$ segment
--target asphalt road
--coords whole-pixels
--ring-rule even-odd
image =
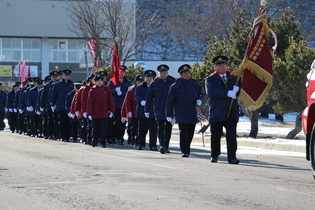
[[[147,149],[139,151],[134,147],[127,145],[109,145],[105,148],[87,146],[77,143],[68,143],[32,138],[16,134],[12,134],[4,130],[0,134],[0,185],[0,209],[133,209],[260,209],[315,209],[315,183],[311,174],[309,164],[302,155],[293,156],[285,152],[281,155],[270,154],[253,149],[240,148],[238,157],[242,162],[238,165],[227,164],[226,155],[224,145],[222,149],[223,153],[218,163],[211,163],[209,149],[193,146],[190,158],[182,158],[176,141],[171,147],[171,154],[161,154]]]

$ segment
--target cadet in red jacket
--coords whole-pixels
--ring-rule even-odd
[[[134,81],[134,85],[129,87],[125,98],[123,104],[121,113],[122,119],[121,119],[123,123],[128,122],[128,127],[127,131],[128,135],[128,144],[130,144],[138,146],[137,132],[138,128],[138,120],[139,119],[135,118],[136,114],[136,110],[138,103],[135,98],[135,91],[137,86],[141,84],[144,80],[144,77],[141,75],[136,75]]]
[[[104,85],[104,78],[100,75],[94,76],[95,86],[89,91],[87,101],[90,103],[87,103],[87,112],[88,118],[92,123],[92,146],[95,147],[99,138],[102,145],[102,147],[106,147],[106,143],[105,139],[107,134],[108,128],[108,118],[112,116],[115,109],[114,101],[110,89]]]

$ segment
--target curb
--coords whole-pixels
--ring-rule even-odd
[[[239,146],[248,147],[252,147],[266,150],[270,150],[283,151],[292,152],[305,153],[306,151],[305,144],[305,140],[299,140],[277,139],[262,139],[242,138],[237,138],[238,147]],[[199,144],[197,145],[203,144],[202,135],[200,134],[195,133],[192,141],[192,145],[195,144]],[[204,140],[205,148],[210,148],[210,135],[205,134],[207,135],[204,135]],[[179,139],[179,135],[177,134],[172,134],[171,139],[171,143],[175,143],[175,141],[178,145]],[[221,139],[221,145],[226,145],[226,141],[224,136]]]

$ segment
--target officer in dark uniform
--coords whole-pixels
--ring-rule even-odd
[[[2,84],[0,81],[0,131],[4,130],[5,126],[4,119],[5,115],[6,101],[7,96],[6,91],[5,93],[2,89]]]
[[[81,87],[82,86],[82,82],[80,81],[76,81],[74,84],[74,88],[71,92],[67,94],[65,104],[66,112],[67,112],[70,119],[71,129],[71,135],[74,143],[77,141],[79,125],[79,121],[75,114],[72,114],[71,112],[71,108],[73,100],[73,99],[75,95]]]
[[[30,117],[30,127],[31,137],[41,137],[41,133],[42,129],[39,127],[41,120],[41,116],[38,115],[38,111],[36,114],[36,108],[39,106],[37,105],[38,99],[39,94],[40,96],[40,91],[43,85],[43,80],[39,79],[38,78],[35,82],[35,86],[29,90],[29,91],[26,97],[26,104],[27,108],[26,108],[29,113]],[[39,131],[40,129],[40,133]]]
[[[11,132],[14,133],[17,127],[17,116],[18,116],[17,112],[14,112],[14,103],[15,95],[19,88],[19,86],[16,82],[13,86],[11,91],[9,93],[8,91],[7,97],[6,106],[8,110],[8,123],[10,127]]]
[[[54,118],[53,113],[51,109],[50,102],[50,96],[53,83],[54,84],[58,81],[57,79],[58,75],[58,71],[51,71],[49,76],[50,80],[49,81],[45,83],[41,96],[40,101],[40,111],[42,112],[46,112],[47,114],[47,118],[44,122],[44,130],[47,130],[47,134],[44,135],[44,138],[47,139],[56,139],[56,125],[54,121]]]
[[[36,109],[37,114],[38,113],[40,113],[41,119],[41,123],[42,123],[41,127],[43,132],[43,137],[46,139],[48,139],[50,135],[49,131],[48,122],[48,114],[45,108],[41,108],[42,104],[42,96],[44,92],[45,86],[49,83],[51,79],[50,75],[44,78],[44,85],[42,89],[40,91],[38,97],[38,101]],[[46,102],[48,103],[47,105],[50,107],[48,100]],[[47,98],[48,99],[48,96]]]
[[[62,71],[62,79],[56,83],[53,87],[51,94],[51,107],[52,111],[57,113],[59,122],[58,124],[58,128],[60,132],[60,141],[64,141],[68,142],[70,137],[70,120],[66,111],[65,107],[65,103],[66,97],[69,92],[73,90],[74,86],[73,82],[70,78],[70,73],[71,75],[72,71],[68,69],[66,69]]]
[[[190,153],[190,145],[194,135],[195,126],[198,121],[196,109],[196,106],[200,106],[203,100],[203,95],[200,84],[195,80],[191,78],[191,68],[189,64],[185,64],[179,67],[178,72],[180,74],[180,78],[171,86],[167,97],[166,108],[166,113],[167,121],[172,122],[174,116],[178,124],[180,132],[180,146],[182,154],[182,157],[189,157]]]
[[[150,112],[151,105],[154,104],[154,110],[155,118],[158,124],[158,135],[160,143],[161,148],[160,149],[161,154],[164,154],[165,152],[169,153],[169,143],[171,136],[172,128],[172,124],[166,120],[165,112],[166,110],[166,101],[167,95],[169,91],[170,86],[176,81],[174,77],[168,75],[169,66],[163,64],[156,67],[159,72],[159,77],[154,80],[149,87],[146,97],[146,101],[145,110],[146,113]]]
[[[123,138],[125,131],[125,123],[122,123],[121,118],[121,111],[123,102],[125,97],[128,90],[128,87],[132,85],[132,82],[128,80],[126,76],[125,77],[125,72],[127,68],[126,66],[122,65],[121,69],[122,69],[119,76],[119,86],[115,86],[115,85],[112,80],[109,82],[108,87],[110,88],[115,103],[115,107],[114,120],[111,124],[111,120],[109,120],[109,127],[108,138],[117,139],[114,141],[118,144],[123,145],[124,140]],[[113,126],[111,130],[111,125]]]
[[[18,90],[15,95],[14,102],[14,107],[13,109],[16,114],[17,112],[17,119],[18,133],[21,134],[24,132],[23,123],[24,125],[24,112],[20,113],[19,107],[21,95],[22,95],[23,89],[25,90],[27,84],[27,80],[26,80],[22,82],[23,86],[23,87]]]
[[[150,135],[149,146],[150,150],[155,151],[157,151],[157,145],[156,147],[157,137],[157,124],[155,119],[153,107],[153,103],[152,102],[146,113],[145,112],[146,100],[146,96],[150,85],[153,81],[156,76],[156,73],[152,70],[148,70],[144,72],[145,77],[143,83],[137,86],[135,96],[135,98],[138,103],[136,111],[136,118],[138,118],[138,124],[139,122],[138,131],[139,145],[138,150],[142,150],[145,146],[146,135],[149,129]]]
[[[37,79],[35,78],[31,78],[31,77],[27,79],[28,83],[25,89],[21,94],[20,102],[20,106],[19,109],[20,113],[25,113],[24,118],[24,134],[27,135],[31,136],[32,125],[30,121],[30,112],[31,111],[27,110],[27,98],[29,90],[35,86],[34,83],[34,79]]]
[[[206,90],[210,100],[209,101],[209,121],[211,124],[211,162],[216,163],[220,154],[221,155],[220,144],[223,126],[226,130],[227,152],[228,162],[232,164],[238,164],[240,161],[236,157],[237,144],[236,135],[236,128],[239,117],[239,107],[237,102],[236,97],[239,92],[239,87],[235,86],[237,82],[237,77],[232,75],[227,66],[228,58],[225,56],[216,56],[213,60],[215,70],[213,74],[206,78]],[[230,110],[231,101],[232,102],[232,106]]]

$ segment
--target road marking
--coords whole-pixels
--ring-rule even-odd
[[[151,163],[146,162],[142,161],[132,160],[128,160],[131,162],[135,162],[143,164],[155,166],[160,167],[171,169],[176,170],[185,171],[185,172],[190,170],[182,169],[175,167],[163,165]]]

